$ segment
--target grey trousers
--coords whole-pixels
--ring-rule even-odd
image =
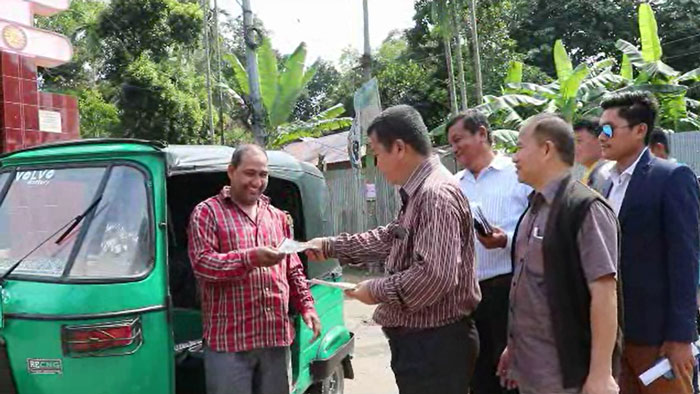
[[[289,349],[285,347],[261,349],[234,353],[216,352],[207,347],[205,351],[205,373],[207,394],[290,394],[290,366]]]

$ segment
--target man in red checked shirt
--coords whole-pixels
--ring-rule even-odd
[[[274,248],[285,238],[291,238],[290,224],[285,213],[271,205],[269,198],[263,195],[268,183],[267,155],[263,149],[255,145],[243,145],[236,149],[228,169],[230,185],[223,188],[219,194],[200,203],[192,212],[189,228],[189,256],[201,290],[203,330],[205,345],[205,373],[208,394],[289,393],[289,378],[288,373],[289,347],[295,336],[289,317],[288,308],[290,300],[317,338],[321,327],[306,280],[302,264],[297,255],[285,255]]]

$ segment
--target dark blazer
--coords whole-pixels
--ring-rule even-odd
[[[700,189],[695,176],[690,168],[653,157],[647,149],[642,155],[633,173],[620,210],[619,217],[622,235],[620,269],[623,288],[625,341],[636,344],[649,345],[659,345],[665,341],[691,342],[697,340],[696,315],[697,308],[696,295],[698,284],[698,263],[700,243]],[[609,195],[613,183],[609,182],[604,189],[603,195]]]

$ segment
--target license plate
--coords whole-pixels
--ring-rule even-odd
[[[62,374],[62,361],[59,359],[27,359],[27,369],[29,374]]]

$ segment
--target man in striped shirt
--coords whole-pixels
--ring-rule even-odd
[[[377,167],[390,183],[400,186],[402,205],[398,218],[387,225],[364,233],[311,240],[314,250],[307,252],[312,260],[333,257],[341,259],[386,259],[386,277],[361,282],[355,290],[346,293],[365,304],[378,304],[373,319],[381,325],[388,339],[392,355],[391,365],[401,394],[419,393],[466,394],[478,351],[478,339],[471,315],[480,300],[480,293],[474,269],[474,248],[472,216],[468,204],[457,183],[436,156],[432,156],[426,128],[419,113],[410,106],[400,105],[385,110],[369,125],[368,132],[371,146],[376,155]]]
[[[189,256],[201,290],[203,331],[205,346],[205,373],[208,394],[289,393],[288,348],[295,336],[289,317],[288,305],[290,301],[317,337],[320,331],[320,322],[315,310],[302,265],[297,255],[284,255],[274,248],[285,238],[292,238],[289,220],[286,214],[272,206],[268,197],[262,195],[268,183],[267,155],[263,149],[254,145],[243,145],[235,151],[228,169],[230,185],[223,188],[219,194],[200,203],[192,212],[189,229]]]
[[[471,390],[475,394],[495,394],[507,392],[496,375],[496,369],[501,355],[506,346],[509,294],[512,275],[512,263],[510,251],[517,222],[528,206],[528,197],[532,190],[529,186],[519,182],[514,164],[509,157],[498,155],[493,150],[490,126],[486,117],[477,110],[469,110],[453,117],[447,124],[448,139],[458,161],[466,169],[454,175],[473,208],[478,206],[494,230],[490,233],[475,231],[476,267],[482,298],[474,317],[479,334],[480,347]]]

